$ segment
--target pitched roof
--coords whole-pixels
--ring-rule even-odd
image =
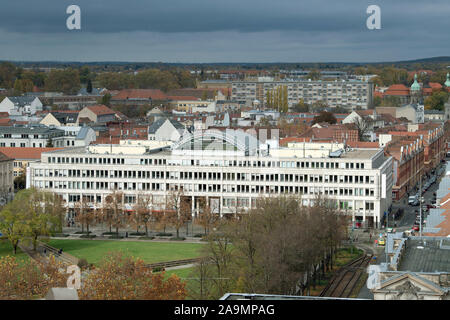
[[[115,112],[106,106],[104,105],[94,105],[92,106],[88,106],[86,107],[98,116],[100,115],[115,114]]]
[[[0,151],[0,162],[7,161],[9,161],[13,159],[9,157],[5,154]]]
[[[154,134],[168,119],[172,125],[177,129],[184,129],[184,125],[183,125],[179,122],[175,120],[166,118],[162,118],[155,121],[149,126],[148,131],[149,134]]]
[[[41,159],[41,153],[46,152],[47,152],[64,149],[62,148],[43,148],[21,147],[0,147],[0,152],[12,159],[24,159],[22,160],[28,159],[26,160],[33,159]]]
[[[406,96],[410,94],[410,89],[404,85],[402,84],[393,84],[385,91],[384,95],[401,96]]]
[[[157,89],[124,89],[126,90],[122,90],[116,95],[111,98],[113,100],[123,100],[144,99],[161,100],[165,100],[168,98],[167,97],[161,90]]]

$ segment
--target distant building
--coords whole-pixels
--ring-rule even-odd
[[[34,96],[19,96],[17,97],[5,97],[1,103],[0,101],[0,112],[8,112],[9,115],[34,115],[38,111],[43,111],[43,105],[39,98]]]
[[[182,124],[177,121],[170,119],[159,119],[155,121],[149,126],[148,131],[148,140],[165,141],[177,141],[187,132],[186,128]]]
[[[251,106],[254,100],[260,101],[267,107],[267,92],[274,90],[280,87],[286,86],[288,93],[288,106],[296,105],[301,99],[307,104],[313,104],[321,101],[333,108],[338,106],[347,108],[351,110],[358,108],[367,109],[372,106],[373,94],[373,83],[354,80],[344,81],[346,80],[332,81],[309,81],[305,80],[277,81],[266,77],[255,81],[236,81],[232,83],[232,100],[240,101],[244,101],[247,105]]]
[[[0,204],[3,204],[8,201],[12,199],[14,191],[14,185],[13,164],[14,160],[6,155],[0,152]]]
[[[32,148],[26,147],[22,148],[18,147],[0,147],[0,153],[1,153],[14,160],[13,163],[13,176],[16,177],[26,173],[26,169],[30,163],[40,161],[42,152],[59,150],[62,148]]]
[[[33,125],[21,126],[17,125],[12,127],[0,126],[0,147],[25,147],[40,148],[47,147],[49,140],[53,145],[53,147],[64,147],[64,138],[65,136],[64,131],[55,128],[51,128],[41,125]]]
[[[84,108],[79,112],[78,117],[77,123],[78,123],[82,122],[82,118],[87,119],[91,122],[98,123],[104,123],[108,122],[113,121],[116,119],[115,114],[115,112],[106,106],[104,105],[95,105],[91,106],[88,106]]]

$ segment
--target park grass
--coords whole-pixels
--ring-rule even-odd
[[[147,263],[152,263],[186,259],[195,258],[201,256],[201,250],[202,244],[167,242],[169,243],[161,242],[125,241],[103,240],[91,240],[51,239],[48,244],[58,249],[62,248],[64,252],[66,252],[80,259],[84,258],[90,263],[97,264],[110,252],[115,252],[120,251],[125,254],[140,258]]]
[[[19,263],[24,263],[22,262],[28,261],[29,258],[28,255],[23,252],[22,252],[20,248],[17,248],[17,253],[14,255],[12,246],[9,240],[5,239],[1,239],[0,242],[0,257],[8,256],[15,257]]]

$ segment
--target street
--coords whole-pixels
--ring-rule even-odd
[[[394,213],[399,209],[404,209],[403,213],[399,220],[397,221],[393,218],[393,214],[389,215],[389,226],[397,225],[397,231],[401,231],[410,230],[414,224],[416,217],[415,211],[419,212],[420,208],[419,205],[413,206],[408,204],[408,198],[406,195],[399,201],[393,201],[392,208],[392,214]],[[441,174],[436,180],[423,195],[424,199],[423,205],[432,204],[433,202],[433,193],[438,190],[441,177],[445,174],[445,163],[441,163],[441,164],[436,170],[436,174],[441,170]],[[422,185],[425,184],[426,180],[422,181]],[[415,193],[411,192],[411,196]],[[424,216],[421,217],[424,219]]]

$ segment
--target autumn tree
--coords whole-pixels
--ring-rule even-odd
[[[69,274],[65,273],[65,267],[62,263],[57,261],[54,256],[50,256],[45,262],[39,262],[29,259],[23,262],[18,261],[15,257],[8,256],[4,256],[0,258],[0,300],[26,300],[43,298],[51,288],[60,287],[66,287]]]
[[[177,188],[179,189],[170,191],[167,200],[166,213],[171,224],[176,230],[176,237],[179,238],[179,230],[190,220],[191,214],[191,209],[184,196],[183,188]]]
[[[27,226],[25,216],[25,210],[19,206],[19,203],[14,201],[7,204],[0,212],[0,229],[3,234],[7,237],[11,244],[14,254],[17,254],[17,249],[19,242],[25,239],[27,231]]]
[[[134,259],[119,252],[108,255],[102,260],[98,267],[91,271],[82,284],[82,288],[79,292],[80,299],[87,300],[185,300],[187,293],[184,284],[175,274],[167,278],[164,272],[158,273],[153,273],[151,269],[140,259]]]
[[[134,214],[131,214],[129,218],[129,224],[136,228],[136,233],[139,233],[139,229],[142,225],[145,229],[145,233],[148,237],[148,228],[153,222],[152,216],[153,198],[153,194],[147,194],[141,193],[136,196],[136,202],[133,207],[134,209]]]
[[[75,218],[77,222],[81,224],[82,228],[82,233],[84,233],[84,227],[86,224],[86,233],[90,234],[89,227],[94,225],[98,221],[97,218],[96,210],[90,207],[88,201],[89,201],[87,197],[83,196],[80,200],[74,204],[75,214],[76,212],[76,216]]]
[[[369,131],[370,127],[369,120],[364,118],[365,117],[358,116],[360,117],[355,117],[353,123],[357,129],[358,131],[358,135],[359,141],[364,141],[365,139],[365,134]]]
[[[319,115],[315,116],[312,122],[312,124],[320,123],[322,122],[326,122],[330,124],[336,124],[337,120],[333,113],[325,111],[321,111]]]
[[[126,219],[127,217],[124,209],[123,192],[118,191],[114,190],[111,194],[107,195],[105,200],[107,209],[104,216],[105,221],[109,224],[111,233],[111,227],[114,227],[116,230],[116,235],[119,236],[119,229],[126,225]]]
[[[80,90],[81,86],[80,81],[79,71],[71,68],[62,70],[54,70],[50,71],[46,80],[45,81],[45,87],[46,91],[58,92],[62,92],[66,94],[76,94]]]
[[[344,238],[346,229],[346,220],[343,215],[335,206],[320,198],[314,200],[313,206],[303,206],[301,198],[280,196],[276,197],[258,199],[256,207],[251,209],[238,220],[222,221],[217,230],[208,236],[208,244],[204,249],[203,255],[208,258],[208,277],[212,279],[204,285],[213,298],[218,298],[225,292],[232,290],[236,292],[256,292],[270,294],[305,294],[320,278],[319,271],[325,269],[320,266],[330,266],[330,255],[336,254],[336,249]],[[199,267],[194,278],[201,278]]]
[[[207,235],[210,230],[216,225],[219,218],[219,215],[213,212],[213,210],[209,205],[205,205],[201,210],[198,216],[195,221],[198,225],[204,228],[204,234]]]

